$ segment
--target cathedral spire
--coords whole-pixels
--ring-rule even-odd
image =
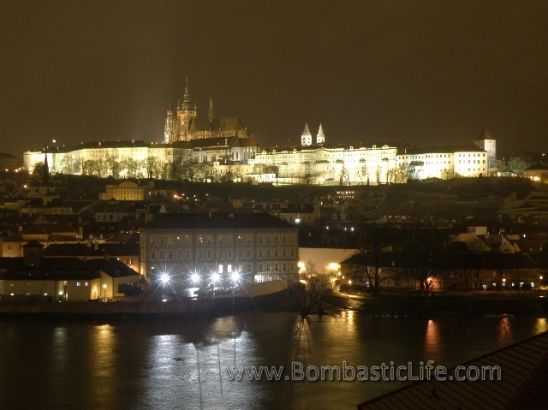
[[[208,118],[210,125],[211,128],[214,120],[213,102],[211,94],[209,98],[209,103]]]
[[[183,98],[181,106],[181,109],[185,110],[191,109],[191,99],[190,92],[189,79],[187,75],[185,82],[185,86]]]
[[[316,144],[321,145],[325,144],[326,137],[325,136],[323,129],[322,124],[320,123],[318,131],[316,138]]]

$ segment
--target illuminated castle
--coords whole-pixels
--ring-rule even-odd
[[[214,115],[212,98],[209,99],[209,108],[207,118],[199,118],[198,111],[196,103],[193,103],[191,98],[188,78],[187,76],[183,98],[178,101],[175,112],[170,110],[167,111],[164,130],[164,143],[172,143],[180,141],[189,141],[201,139],[220,137],[234,137],[245,138],[249,137],[246,127],[245,128],[238,117],[227,117],[217,120]]]

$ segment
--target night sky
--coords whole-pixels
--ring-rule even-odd
[[[189,76],[200,115],[207,115],[207,102],[211,93],[217,116],[239,115],[262,145],[296,143],[306,121],[314,134],[321,120],[329,143],[366,142],[405,142],[417,144],[469,143],[486,127],[496,136],[500,151],[548,150],[548,1],[440,1],[235,1],[146,1],[136,0],[48,1],[0,0],[0,151],[16,154],[54,138],[67,145],[95,139],[162,139],[165,110],[182,95],[185,76]]]

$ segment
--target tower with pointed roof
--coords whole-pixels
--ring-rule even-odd
[[[211,96],[210,94],[209,101],[208,119],[209,123],[209,129],[212,130],[214,129],[214,120],[213,101]]]
[[[323,129],[322,124],[320,123],[316,138],[316,144],[319,145],[324,145],[326,140],[326,138]]]
[[[184,141],[188,141],[192,139],[191,137],[197,115],[197,110],[196,105],[192,103],[190,92],[189,81],[188,77],[186,77],[184,94],[182,100],[179,100],[177,107],[177,116],[178,140]]]
[[[306,123],[302,134],[301,135],[301,146],[305,147],[307,146],[311,146],[313,141],[312,135],[310,132],[309,128],[308,123]]]

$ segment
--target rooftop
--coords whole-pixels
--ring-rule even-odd
[[[431,381],[414,383],[358,405],[358,409],[447,409],[451,408],[460,409],[524,408],[545,408],[548,398],[548,391],[546,387],[548,380],[548,331],[521,342],[464,363],[469,366],[499,365],[502,370],[502,380],[490,382],[462,382],[451,380],[443,382]]]
[[[144,229],[242,229],[265,228],[291,228],[296,229],[293,225],[271,215],[262,213],[236,213],[232,214],[226,213],[184,213],[179,214],[160,214],[156,216],[154,220],[145,225]]]

